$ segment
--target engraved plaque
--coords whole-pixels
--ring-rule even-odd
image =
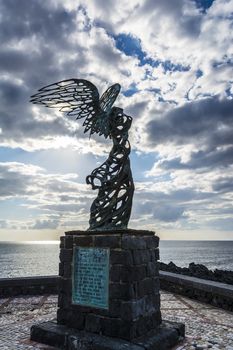
[[[108,309],[109,289],[109,249],[105,248],[94,248],[74,247],[73,264],[72,294],[72,300],[73,304],[77,304],[81,305],[94,307]]]

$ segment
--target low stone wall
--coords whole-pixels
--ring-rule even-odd
[[[226,284],[217,282],[184,275],[172,273],[160,270],[160,285],[161,289],[186,296],[196,300],[216,306],[233,312],[233,286]],[[59,276],[44,276],[42,277],[32,277],[12,278],[0,279],[0,297],[10,297],[20,295],[33,295],[54,294],[58,294],[58,286]]]
[[[191,276],[207,280],[209,280],[233,285],[233,271],[216,269],[212,270],[208,269],[205,265],[201,264],[197,264],[193,262],[190,263],[188,267],[180,267],[175,264],[172,261],[168,264],[161,262],[160,263],[160,270],[178,274]]]
[[[161,289],[171,292],[183,295],[190,298],[206,303],[225,309],[229,311],[233,311],[233,286],[228,284],[222,283],[189,276],[162,271],[160,269],[160,285]]]
[[[58,284],[59,276],[39,276],[37,277],[32,277],[12,278],[8,278],[0,279],[0,297],[9,297],[21,295],[33,295],[54,294],[58,294]]]

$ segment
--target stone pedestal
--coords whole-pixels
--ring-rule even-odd
[[[127,349],[156,349],[167,349],[176,344],[180,336],[184,336],[184,326],[170,323],[162,323],[160,309],[159,278],[158,268],[159,250],[159,239],[152,231],[132,230],[122,230],[113,232],[87,231],[74,231],[68,232],[61,239],[60,262],[59,267],[60,283],[56,323],[51,323],[33,326],[31,332],[31,339],[37,341],[67,349],[124,349],[123,344],[127,344]],[[74,270],[73,263],[73,255],[76,247],[97,248],[108,248],[109,255],[108,278],[109,282],[108,293],[108,304],[106,308],[100,308],[91,306],[75,304],[72,295],[73,274]]]

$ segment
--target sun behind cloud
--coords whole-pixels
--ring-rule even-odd
[[[40,87],[59,80],[73,78],[87,79],[94,83],[101,93],[110,85],[119,82],[123,87],[117,104],[134,119],[130,136],[132,148],[131,159],[136,187],[130,227],[155,229],[163,239],[233,239],[233,176],[233,146],[232,142],[233,122],[233,93],[232,78],[233,68],[232,0],[211,0],[115,1],[66,1],[12,0],[0,2],[1,19],[0,24],[0,69],[1,73],[0,90],[0,239],[55,239],[64,231],[77,228],[85,229],[88,225],[89,209],[94,194],[85,184],[85,176],[107,155],[110,144],[95,135],[90,141],[83,133],[82,125],[58,112],[29,105],[29,96]]]

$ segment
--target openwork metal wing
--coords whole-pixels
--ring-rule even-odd
[[[77,119],[86,118],[83,124],[85,127],[84,132],[90,131],[92,135],[94,132],[102,134],[100,119],[105,117],[103,112],[100,107],[99,94],[97,88],[89,81],[81,79],[70,79],[51,84],[41,88],[37,94],[31,96],[31,102],[35,104],[43,105],[50,108],[56,108],[63,112],[66,112],[68,116],[73,116]]]

